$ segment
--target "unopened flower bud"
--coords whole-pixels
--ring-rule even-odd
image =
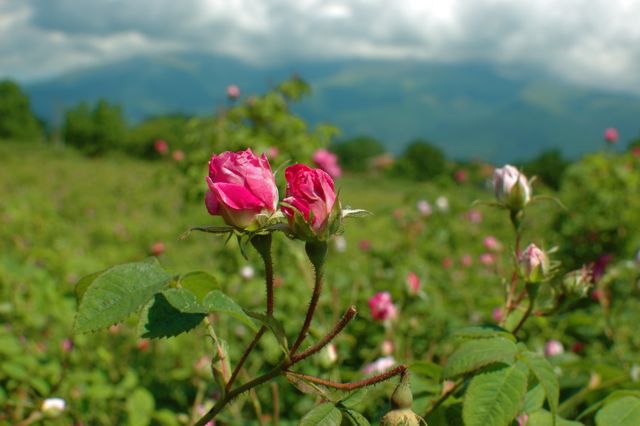
[[[320,363],[324,368],[328,368],[333,365],[337,361],[338,357],[335,345],[333,343],[329,343],[320,353],[319,359]]]
[[[382,343],[381,347],[381,351],[384,356],[388,356],[392,355],[394,350],[394,346],[393,341],[389,340],[384,340]]]
[[[493,184],[496,197],[499,202],[513,211],[522,210],[530,200],[531,196],[531,189],[526,176],[521,173],[514,167],[510,165],[505,165],[504,167],[495,169],[493,177]]]
[[[558,355],[564,353],[564,347],[560,341],[556,340],[551,340],[546,343],[544,352],[547,357],[550,357]]]
[[[544,251],[540,250],[535,244],[530,244],[521,254],[518,260],[520,272],[524,280],[528,283],[537,283],[542,281],[548,276],[550,267],[548,258]]]
[[[41,411],[45,417],[52,418],[58,417],[64,412],[66,405],[66,401],[61,398],[48,398],[43,401],[41,407]]]

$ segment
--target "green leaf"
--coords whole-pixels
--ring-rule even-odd
[[[76,284],[74,288],[74,292],[76,297],[77,303],[80,304],[85,293],[88,288],[98,276],[102,274],[104,270],[96,272],[83,277]]]
[[[188,313],[182,312],[174,307],[167,299],[165,292],[157,293],[152,300],[145,307],[141,313],[139,325],[139,333],[141,337],[148,338],[154,338],[173,337],[193,329],[201,323],[206,315],[199,313]]]
[[[546,410],[541,409],[529,414],[529,418],[527,426],[553,426],[553,417],[551,413]],[[584,426],[581,422],[574,421],[570,421],[556,416],[555,421],[556,426]]]
[[[342,419],[342,412],[331,403],[323,403],[316,407],[305,415],[300,421],[299,426],[339,426]]]
[[[191,292],[197,297],[198,301],[202,302],[207,294],[211,291],[218,289],[219,286],[217,280],[210,274],[204,271],[193,271],[179,277],[179,283],[181,287]]]
[[[153,395],[149,391],[144,388],[136,388],[133,392],[127,399],[126,404],[126,409],[128,416],[128,426],[145,426],[150,425],[155,406]]]
[[[559,383],[557,377],[554,372],[551,364],[542,356],[532,352],[524,352],[520,354],[520,358],[528,367],[537,379],[544,389],[552,416],[557,416],[558,405],[559,401]]]
[[[481,326],[477,326],[467,327],[457,331],[452,335],[456,338],[465,340],[484,339],[499,337],[505,338],[515,342],[516,340],[515,336],[507,330],[495,325],[483,325]]]
[[[525,397],[524,404],[522,411],[526,413],[532,413],[542,408],[546,397],[546,393],[544,387],[540,384],[538,384],[528,391]]]
[[[248,311],[247,310],[246,314],[255,319],[268,328],[274,335],[279,344],[283,351],[287,354],[289,353],[287,338],[285,332],[282,322],[281,322],[274,317],[259,313]]]
[[[76,318],[75,329],[78,333],[93,331],[123,321],[132,313],[141,308],[153,295],[170,281],[171,277],[158,263],[140,262],[120,265],[110,268],[97,276],[84,292]]]
[[[352,409],[365,400],[368,394],[368,390],[364,388],[353,391],[345,397],[339,401],[340,404],[348,408]]]
[[[490,364],[499,362],[509,364],[513,363],[517,349],[515,343],[510,340],[502,338],[488,338],[484,339],[470,340],[465,342],[452,354],[444,368],[442,375],[444,379],[451,379],[472,372]]]
[[[510,366],[495,366],[474,376],[471,380],[465,395],[463,410],[463,417],[465,426],[507,426],[517,416],[527,389],[528,368],[524,363],[518,362]]]
[[[357,426],[370,426],[369,422],[363,415],[356,411],[352,409],[343,409],[342,412],[352,425]]]
[[[168,289],[163,292],[169,304],[182,313],[205,314],[217,312],[227,314],[242,322],[254,331],[258,329],[256,325],[237,303],[219,290],[215,290],[208,293],[200,303],[197,296],[188,290],[182,288],[178,289]]]
[[[604,406],[595,416],[596,426],[637,426],[640,422],[640,398],[632,396],[628,396],[626,397],[620,398]]]

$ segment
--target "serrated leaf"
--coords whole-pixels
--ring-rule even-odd
[[[342,412],[331,403],[323,403],[316,407],[304,416],[300,421],[299,426],[339,426],[342,419]]]
[[[465,340],[481,339],[485,339],[499,337],[505,338],[515,342],[516,340],[515,336],[507,330],[495,325],[483,325],[481,326],[473,326],[464,328],[453,333],[454,338]]]
[[[198,313],[185,313],[177,309],[167,300],[165,292],[157,293],[152,300],[146,305],[141,314],[139,325],[139,336],[146,338],[158,338],[173,337],[190,330],[199,325],[204,318],[206,314]]]
[[[127,399],[126,404],[126,408],[128,416],[128,426],[145,426],[150,424],[155,406],[155,402],[152,394],[144,388],[136,388]]]
[[[104,270],[96,272],[83,277],[76,284],[74,288],[74,292],[76,299],[77,303],[80,304],[85,293],[88,288],[98,276],[102,274]]]
[[[289,351],[288,344],[283,324],[273,316],[268,316],[264,314],[248,311],[247,310],[246,314],[255,319],[265,326],[273,333],[281,348],[287,355]]]
[[[357,426],[370,426],[370,422],[360,413],[352,409],[343,409],[342,412],[352,425]]]
[[[552,414],[548,410],[541,409],[529,414],[529,418],[526,426],[553,426],[553,418]],[[583,423],[575,421],[570,421],[557,416],[556,415],[555,422],[556,426],[584,426]]]
[[[352,409],[365,400],[368,394],[368,390],[366,388],[362,388],[354,391],[350,393],[345,397],[340,400],[339,403],[344,406]]]
[[[179,289],[168,289],[163,292],[169,304],[181,312],[186,313],[195,313],[201,314],[216,313],[224,313],[242,322],[256,332],[258,328],[254,322],[235,301],[220,291],[216,290],[209,292],[200,303],[195,294],[183,288]]]
[[[197,297],[198,301],[202,302],[207,294],[219,287],[216,279],[210,274],[204,271],[193,271],[179,277],[179,283],[181,287],[191,292]]]
[[[461,344],[459,348],[452,354],[444,368],[441,376],[446,379],[451,379],[477,370],[492,363],[499,363],[512,364],[516,354],[517,348],[514,342],[510,340],[502,338],[490,338],[486,339],[469,340]]]
[[[443,367],[433,362],[424,360],[419,360],[421,361],[416,361],[409,365],[408,369],[413,376],[428,378],[436,381],[440,381],[442,374]]]
[[[539,383],[528,391],[525,397],[524,404],[522,411],[526,413],[531,413],[536,411],[542,408],[546,397],[546,393],[544,387]]]
[[[463,407],[463,418],[465,426],[508,426],[517,415],[522,404],[527,388],[528,368],[524,363],[518,362],[510,366],[495,366],[474,376],[471,380],[466,392]]]
[[[76,316],[75,328],[76,332],[83,332],[94,331],[122,321],[149,301],[153,295],[170,281],[171,277],[157,262],[139,262],[120,265],[108,269],[95,278],[85,291]]]
[[[554,419],[557,414],[559,399],[559,383],[551,364],[542,356],[532,352],[524,352],[519,355],[522,360],[528,367],[537,379],[544,389],[551,412]]]
[[[637,426],[640,422],[640,398],[630,396],[626,396],[618,399],[604,406],[595,416],[596,426]]]

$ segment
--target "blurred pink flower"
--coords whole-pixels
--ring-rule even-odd
[[[266,153],[268,158],[272,159],[276,158],[279,154],[279,149],[276,147],[272,147],[269,147]]]
[[[236,85],[229,85],[226,90],[227,95],[229,99],[233,100],[237,99],[240,95],[240,90],[238,86]]]
[[[395,365],[396,363],[395,359],[391,356],[389,356],[380,358],[373,362],[363,367],[362,372],[367,375],[383,373]]]
[[[518,425],[519,426],[527,426],[529,421],[529,416],[527,413],[523,413],[517,417]]]
[[[420,279],[417,274],[413,272],[409,272],[406,278],[408,290],[410,294],[415,295],[420,291],[421,284]]]
[[[172,152],[172,157],[175,161],[180,162],[184,160],[185,159],[185,155],[183,151],[181,150],[177,150]]]
[[[594,264],[592,270],[592,277],[594,283],[599,281],[601,277],[605,274],[607,267],[613,260],[613,255],[609,254],[610,253],[605,253],[598,258]]]
[[[359,249],[364,252],[367,252],[371,250],[372,246],[370,241],[365,239],[366,240],[360,240],[358,244]]]
[[[470,222],[476,224],[478,224],[482,222],[482,214],[479,210],[473,209],[471,210],[470,210],[466,213],[465,218]]]
[[[69,338],[65,338],[61,343],[61,348],[63,352],[67,353],[71,351],[73,347],[73,341]]]
[[[337,156],[333,153],[325,149],[318,149],[313,155],[312,159],[316,166],[328,173],[331,177],[335,179],[341,177],[341,169],[338,163]]]
[[[500,251],[502,247],[501,243],[498,241],[496,237],[492,236],[488,236],[483,239],[483,244],[486,249],[490,251]]]
[[[503,320],[504,316],[503,310],[501,307],[497,307],[493,309],[492,313],[492,317],[494,321],[499,323],[500,322]]]
[[[156,257],[162,255],[165,251],[166,248],[164,243],[161,241],[156,241],[151,245],[150,250],[149,249],[151,255],[156,256]]]
[[[387,339],[382,342],[381,349],[382,354],[386,356],[389,356],[393,353],[394,349],[394,345],[392,340]]]
[[[417,208],[419,212],[422,216],[426,217],[431,215],[433,210],[430,204],[427,200],[419,200],[416,205]]]
[[[385,291],[386,292],[379,292],[369,299],[369,305],[372,317],[375,320],[383,321],[388,320],[394,320],[397,316],[397,307],[393,304],[390,293]]]
[[[618,142],[619,136],[618,130],[616,128],[610,127],[605,130],[604,134],[604,138],[607,143],[614,144]]]
[[[159,139],[154,142],[154,148],[157,153],[161,155],[163,155],[167,154],[169,150],[169,146],[167,142],[163,140]]]
[[[450,258],[446,258],[442,260],[442,264],[443,268],[448,269],[450,269],[453,265],[453,260]]]
[[[561,342],[557,340],[549,340],[545,345],[545,347],[544,352],[547,357],[550,357],[558,355],[563,353],[564,352],[564,348]]]
[[[467,171],[463,169],[459,169],[454,173],[454,177],[457,182],[462,183],[466,182],[468,178],[468,176]]]
[[[484,253],[480,255],[479,259],[480,263],[481,263],[486,266],[490,266],[494,264],[495,262],[495,255],[491,253]]]
[[[462,256],[460,260],[462,265],[465,267],[468,267],[472,265],[473,263],[473,259],[471,255],[467,254],[466,254]]]

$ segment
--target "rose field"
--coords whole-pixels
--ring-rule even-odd
[[[0,425],[313,425],[546,426],[557,425],[638,426],[640,422],[640,159],[637,143],[622,148],[610,128],[600,150],[566,163],[560,176],[551,160],[510,165],[448,159],[427,144],[416,143],[402,156],[372,152],[366,141],[336,144],[333,127],[310,127],[287,108],[307,89],[295,78],[263,96],[244,98],[229,88],[229,103],[211,119],[154,119],[126,131],[127,143],[114,149],[100,129],[82,141],[69,113],[64,143],[11,139],[0,144]]]

